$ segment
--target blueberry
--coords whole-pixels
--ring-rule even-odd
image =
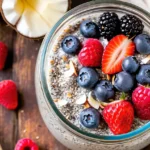
[[[98,25],[93,22],[89,20],[86,20],[82,22],[80,26],[80,31],[83,36],[87,38],[99,38],[100,37],[100,33]]]
[[[123,70],[129,73],[135,73],[138,69],[140,65],[136,58],[137,57],[131,56],[127,57],[126,57],[123,62],[122,65]]]
[[[136,76],[136,79],[139,83],[144,84],[150,84],[150,65],[142,65],[140,68],[140,69]]]
[[[100,123],[100,113],[98,112],[99,111],[93,108],[86,108],[88,109],[84,109],[80,114],[80,122],[84,127],[89,128],[98,128],[98,127]]]
[[[89,89],[93,88],[98,81],[99,79],[99,75],[96,70],[91,68],[83,67],[79,72],[79,76],[77,78],[78,85],[84,88]]]
[[[61,44],[61,46],[64,52],[68,54],[72,54],[73,55],[78,53],[81,48],[81,44],[78,38],[72,35],[68,35],[70,36],[66,36],[63,40]]]
[[[114,84],[115,88],[122,92],[129,92],[134,87],[135,83],[134,77],[130,74],[124,71],[121,72],[117,74],[116,75],[114,82]]]
[[[137,36],[136,36],[134,40],[136,47],[136,49],[139,53],[144,54],[150,54],[150,36],[146,34],[141,34]]]
[[[104,80],[103,80],[99,82],[96,86],[94,90],[94,94],[95,94],[97,100],[104,102],[111,98],[113,98],[115,93],[114,90],[114,88],[110,81]]]

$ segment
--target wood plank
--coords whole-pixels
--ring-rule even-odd
[[[16,38],[14,42],[14,56],[13,75],[13,79],[18,82],[17,83],[18,89],[20,93],[20,108],[18,114],[18,138],[23,138],[28,137],[34,140],[39,145],[41,149],[45,150],[56,149],[65,149],[62,145],[55,141],[54,137],[53,137],[45,126],[40,116],[36,100],[34,84],[34,75],[36,58],[39,48],[41,44],[41,40],[37,41],[27,39],[17,34]]]
[[[18,113],[18,138],[21,138],[28,137],[32,139],[36,142],[37,142],[41,149],[46,150],[51,150],[49,149],[55,150],[59,150],[57,149],[63,150],[67,150],[67,148],[66,148],[54,139],[54,138],[49,132],[43,123],[43,122],[39,114],[39,111],[37,105],[35,96],[34,79],[34,74],[36,57],[42,40],[38,41],[30,40],[25,38],[20,35],[17,34],[16,40],[14,42],[14,56],[13,75],[13,79],[18,82],[17,83],[18,89],[20,93],[21,104],[20,109]]]
[[[150,150],[150,145],[145,148],[142,150]]]
[[[1,12],[1,8],[2,0],[0,0],[0,14]]]
[[[17,132],[17,116],[15,111],[10,111],[6,109],[1,106],[0,107],[0,143],[3,148],[3,150],[12,150],[16,142]],[[0,71],[0,81],[7,79],[12,79],[12,66],[11,68],[13,61],[13,54],[12,56],[13,50],[13,37],[15,34],[15,32],[3,22],[1,16],[0,17],[0,41],[2,41],[6,43],[8,47],[9,51],[9,54],[7,59],[7,63],[5,69],[2,71]]]

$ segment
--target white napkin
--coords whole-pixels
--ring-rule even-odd
[[[150,0],[120,0],[122,1],[131,3],[140,7],[144,9],[149,12],[150,12]]]

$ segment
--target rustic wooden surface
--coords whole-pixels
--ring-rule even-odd
[[[10,111],[0,106],[0,143],[3,149],[4,150],[14,150],[14,147],[18,139],[23,138],[30,138],[34,140],[39,146],[41,150],[68,150],[64,146],[57,141],[51,134],[46,127],[39,113],[36,100],[34,82],[34,75],[36,59],[40,45],[42,40],[35,41],[30,39],[25,38],[17,33],[5,24],[1,16],[0,17],[0,41],[4,42],[8,45],[9,51],[9,55],[7,59],[7,63],[5,69],[2,71],[0,71],[0,81],[6,79],[10,79],[14,80],[17,84],[19,96],[19,105],[18,110],[14,111]],[[73,0],[72,7],[73,7],[84,2],[86,2],[90,0]],[[146,150],[150,150],[150,146],[144,149]]]

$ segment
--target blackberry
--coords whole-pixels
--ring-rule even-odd
[[[114,36],[118,34],[119,32],[119,30],[118,30],[120,27],[120,21],[116,13],[110,12],[107,12],[103,13],[100,17],[98,24],[99,24],[99,28],[101,37],[103,37],[109,40]]]
[[[137,35],[141,33],[142,33],[144,26],[142,23],[142,21],[138,18],[132,15],[127,14],[127,15],[122,16],[120,20],[121,27],[120,28],[121,32],[125,35],[131,38],[132,37]]]

